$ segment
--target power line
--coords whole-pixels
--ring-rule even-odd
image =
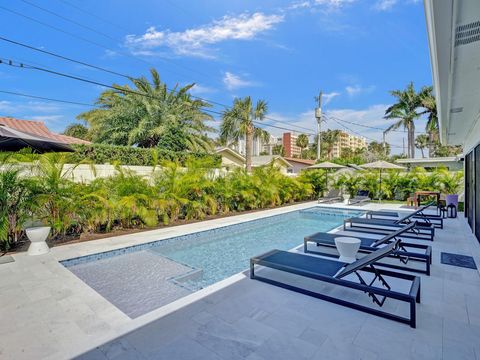
[[[24,97],[36,99],[48,101],[63,103],[76,105],[92,107],[96,107],[96,105],[86,103],[67,100],[58,99],[40,96],[22,93],[10,91],[2,90],[0,90],[0,93]]]
[[[57,0],[59,1],[71,7],[72,7],[81,12],[106,23],[124,31],[129,32],[129,30],[117,24],[86,10],[68,1],[64,0]]]
[[[354,122],[345,120],[331,115],[327,115],[330,116],[330,117],[342,122],[358,126],[382,131],[383,132],[387,131],[385,130],[387,129],[376,127],[370,126]],[[392,130],[389,132],[395,132],[404,133],[404,131],[400,130]],[[425,132],[416,132],[420,134],[425,134]]]
[[[327,117],[325,114],[325,118],[328,120],[332,120],[347,130],[351,132],[367,139],[371,141],[380,142],[382,141],[380,141],[364,135],[346,126],[336,119],[332,117]],[[390,144],[390,146],[399,148],[403,148],[402,146],[394,144]]]
[[[29,20],[36,23],[67,35],[80,40],[109,51],[138,60],[150,66],[156,66],[150,62],[138,57],[128,53],[116,50],[97,42],[75,34],[62,29],[37,19],[0,5],[0,9],[11,13]],[[165,62],[195,73],[202,75],[206,78],[210,78],[211,76],[198,71],[194,70],[170,60],[163,57],[159,59]],[[177,71],[169,70],[171,71],[180,75]]]
[[[107,68],[95,65],[56,53],[35,47],[31,45],[14,40],[10,39],[0,36],[0,40],[22,47],[51,56],[67,61],[91,68],[108,73],[131,80],[133,79],[133,77]],[[279,123],[283,123],[288,125],[299,129],[309,131],[313,130],[299,125],[291,124],[288,122],[280,120],[270,117],[266,116],[265,119],[273,121]],[[230,107],[222,103],[191,94],[193,98],[213,104],[224,107],[226,109]],[[296,132],[300,132],[297,130],[290,130]],[[173,91],[172,89],[168,89],[169,91]]]
[[[109,35],[97,30],[93,28],[82,24],[76,21],[50,10],[45,8],[26,0],[20,0],[20,1],[49,14],[50,14],[63,20],[71,23],[97,34],[114,41],[118,40]]]

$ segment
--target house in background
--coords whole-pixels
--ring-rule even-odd
[[[272,164],[280,170],[280,172],[284,174],[291,173],[292,166],[286,159],[279,155],[265,155],[263,156],[256,156],[252,157],[252,167],[268,166]]]
[[[57,142],[68,144],[90,144],[90,142],[85,140],[69,136],[58,134],[50,131],[42,121],[23,120],[17,119],[10,117],[0,117],[0,124],[14,129],[22,132],[27,133],[56,141]]]
[[[309,167],[310,166],[315,164],[315,160],[306,159],[302,159],[289,157],[285,157],[285,161],[286,159],[290,165],[291,164],[290,172],[296,174],[300,173],[303,170]]]
[[[245,167],[245,157],[238,153],[234,150],[228,147],[223,147],[218,149],[214,152],[222,157],[221,165],[223,169],[231,170],[238,167],[243,168]],[[273,164],[280,169],[281,172],[285,174],[291,172],[292,165],[288,161],[282,157],[278,155],[266,155],[262,156],[252,156],[252,167],[257,167],[269,165]]]
[[[243,168],[245,165],[245,158],[240,154],[234,150],[228,147],[223,147],[218,149],[214,152],[221,156],[221,167],[225,169],[230,170],[238,167]]]
[[[397,159],[396,162],[400,165],[405,166],[409,168],[422,167],[429,170],[441,167],[445,167],[452,171],[458,171],[463,170],[463,162],[461,161],[461,157],[457,156],[449,157],[425,158],[417,158],[413,159],[411,158],[401,159]]]

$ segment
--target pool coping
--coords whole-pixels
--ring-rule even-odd
[[[86,284],[58,261],[71,258],[120,248],[133,244],[144,243],[222,226],[294,211],[319,206],[316,201],[306,203],[297,204],[286,207],[265,210],[258,212],[238,215],[189,224],[143,232],[140,240],[138,233],[118,236],[52,248],[49,254],[38,256],[28,256],[24,253],[14,255],[16,261],[12,267],[22,269],[22,272],[40,280],[28,281],[25,286],[26,289],[36,289],[40,284],[53,281],[63,285],[69,297],[62,300],[64,295],[60,293],[60,300],[54,300],[55,306],[68,309],[76,308],[81,305],[82,310],[95,313],[96,317],[90,317],[88,321],[77,311],[66,313],[66,318],[63,320],[74,327],[78,326],[76,321],[81,321],[82,325],[99,322],[108,328],[98,333],[95,338],[87,337],[79,339],[74,343],[69,343],[68,349],[63,349],[56,358],[69,358],[77,356],[87,350],[93,348],[171,314],[208,297],[238,282],[247,278],[248,272],[243,271],[229,277],[135,318],[131,319],[115,306]],[[324,208],[339,208],[347,210],[377,210],[384,208],[401,210],[398,206],[387,204],[367,204],[361,207],[346,206],[337,202],[337,204],[320,204]],[[47,300],[49,305],[53,300]]]

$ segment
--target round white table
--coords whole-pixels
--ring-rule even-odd
[[[335,244],[340,256],[338,260],[347,263],[351,263],[357,260],[356,255],[360,247],[361,240],[353,237],[335,237]]]

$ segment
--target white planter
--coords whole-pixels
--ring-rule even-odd
[[[42,227],[35,227],[26,229],[26,234],[31,243],[28,249],[28,255],[40,255],[48,253],[50,250],[46,242],[51,228],[47,226]]]
[[[349,205],[347,204],[349,204],[350,194],[345,194],[343,195],[344,203],[345,204]]]

